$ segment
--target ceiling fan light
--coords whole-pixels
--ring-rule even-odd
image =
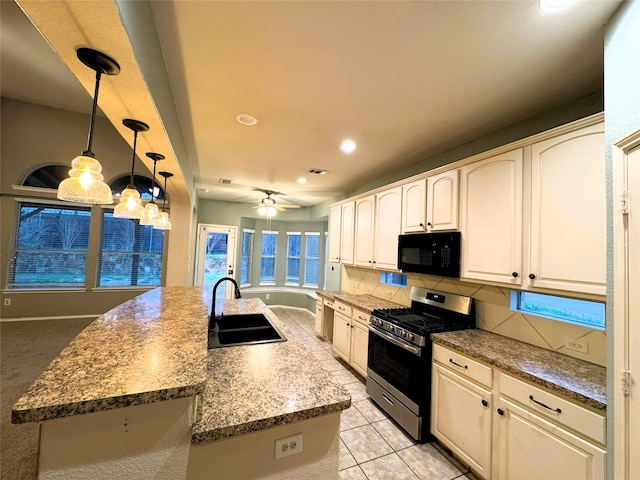
[[[81,203],[100,204],[109,204],[113,203],[112,193],[110,187],[102,181],[103,177],[101,173],[102,168],[99,162],[94,158],[84,155],[79,155],[72,162],[72,167],[69,171],[69,177],[65,179],[58,185],[57,198],[61,200]]]
[[[266,208],[266,216],[269,217],[275,216],[277,212],[275,208],[272,206],[270,206]]]
[[[267,207],[263,205],[258,208],[257,213],[262,216],[264,216],[265,215],[267,211]]]
[[[144,214],[144,209],[141,204],[140,194],[136,189],[129,186],[123,190],[119,204],[115,207],[113,215],[115,217],[120,218],[141,219]]]

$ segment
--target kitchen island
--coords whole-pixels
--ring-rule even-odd
[[[12,423],[41,422],[39,478],[209,478],[215,469],[216,478],[270,477],[285,478],[338,478],[339,413],[350,406],[350,395],[334,382],[307,350],[295,340],[286,327],[259,299],[216,301],[216,311],[226,313],[263,313],[286,335],[286,342],[229,347],[207,351],[207,324],[211,295],[197,287],[167,287],[152,290],[111,310],[91,324],[72,341],[18,401],[12,411]],[[274,460],[274,440],[300,433],[305,437],[301,454]],[[251,455],[251,461],[237,461],[237,452]]]

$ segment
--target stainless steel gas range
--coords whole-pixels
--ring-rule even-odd
[[[431,333],[473,328],[475,324],[475,317],[473,299],[469,297],[416,287],[411,287],[411,308],[373,310],[371,315],[369,328],[367,394],[417,441],[426,441],[431,438],[430,429],[432,343],[430,339]]]

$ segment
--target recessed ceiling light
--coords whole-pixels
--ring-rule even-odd
[[[539,8],[543,11],[548,12],[552,12],[561,10],[567,7],[577,0],[539,0]]]
[[[349,139],[346,139],[341,143],[340,148],[344,153],[352,153],[356,148],[356,144],[353,140]]]
[[[307,179],[303,177],[300,177],[295,181],[300,184],[305,184],[307,183]]]
[[[241,113],[236,116],[236,120],[241,124],[247,126],[252,126],[257,124],[258,122],[256,118],[251,115],[245,113]]]

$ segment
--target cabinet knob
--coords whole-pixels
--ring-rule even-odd
[[[483,399],[482,402],[481,402],[484,407],[487,407],[488,406],[488,402],[487,401]]]
[[[502,416],[503,416],[505,412],[502,409],[498,408],[497,411],[498,414]]]
[[[427,225],[428,227],[432,227],[432,223],[430,222],[428,222]]]
[[[532,280],[533,280],[537,277],[535,275],[531,273],[531,274],[528,275],[528,278]]]
[[[518,272],[514,272],[516,271],[512,272],[512,277],[517,278],[519,276]]]
[[[422,223],[419,224],[420,227],[424,227],[424,224]]]

